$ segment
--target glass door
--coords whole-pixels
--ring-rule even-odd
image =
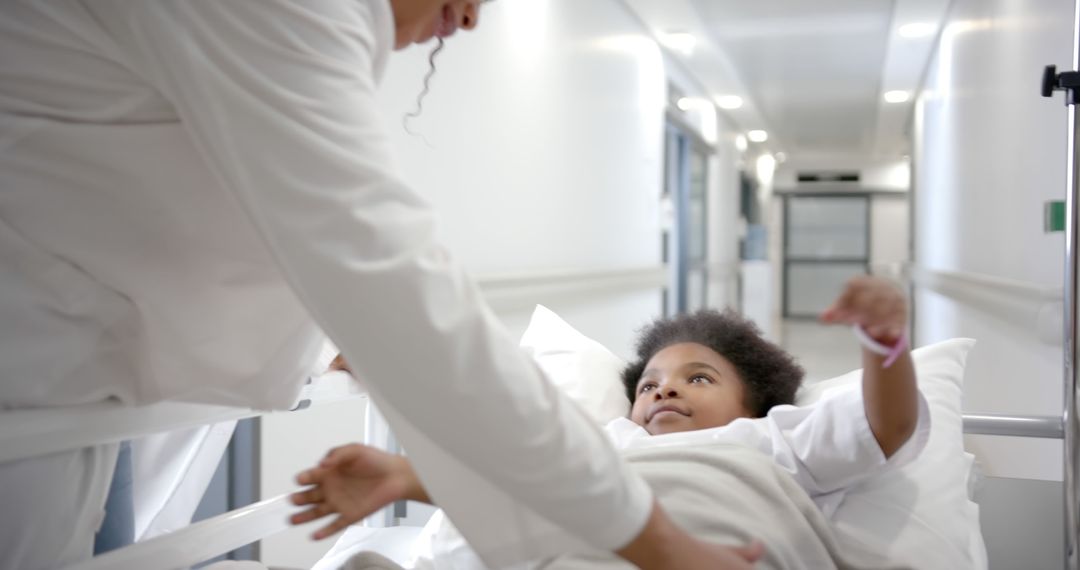
[[[665,181],[663,200],[670,213],[669,221],[662,234],[663,260],[670,272],[669,287],[665,288],[663,301],[665,316],[704,308],[707,302],[708,286],[707,241],[707,212],[708,148],[676,125],[669,123],[666,130]]]
[[[870,197],[865,194],[850,195],[786,195],[784,202],[784,282],[783,313],[785,317],[815,318],[830,304],[846,282],[854,276],[867,273],[869,269],[870,235]]]

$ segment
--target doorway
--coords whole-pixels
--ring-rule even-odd
[[[815,318],[830,305],[849,279],[869,272],[871,245],[871,203],[869,194],[844,193],[840,194],[789,194],[784,196],[783,291],[783,317],[788,318]]]
[[[708,157],[712,148],[688,129],[669,120],[665,133],[665,181],[663,195],[667,220],[662,230],[663,261],[669,269],[669,286],[664,290],[663,307],[665,316],[695,311],[708,305],[708,264],[707,260],[708,216]]]

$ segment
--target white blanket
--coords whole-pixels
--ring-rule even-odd
[[[679,525],[701,539],[722,544],[746,544],[756,538],[766,545],[765,556],[756,567],[760,569],[883,569],[889,567],[887,561],[847,541],[839,542],[824,515],[792,478],[761,453],[738,445],[714,445],[703,447],[659,447],[626,452],[627,461],[646,479],[669,514]],[[609,553],[570,554],[528,565],[532,570],[622,570],[634,567]],[[387,564],[387,560],[364,553],[353,558],[343,568],[350,570],[370,570],[402,567]],[[463,570],[457,561],[441,560],[437,557],[429,560],[417,560],[416,568],[439,570]],[[442,529],[433,534],[441,541],[451,534]],[[436,544],[430,552],[448,551]],[[467,570],[485,570],[479,566]]]

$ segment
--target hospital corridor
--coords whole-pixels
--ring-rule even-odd
[[[1080,0],[165,0],[80,2],[0,1],[0,505],[0,569],[481,570],[746,569],[1080,570],[1080,424],[1078,420]]]

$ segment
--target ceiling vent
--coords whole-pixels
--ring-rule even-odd
[[[828,183],[834,183],[843,182],[847,183],[860,181],[860,174],[856,171],[851,172],[845,171],[802,171],[797,173],[797,181],[800,183],[817,183],[821,182]]]

